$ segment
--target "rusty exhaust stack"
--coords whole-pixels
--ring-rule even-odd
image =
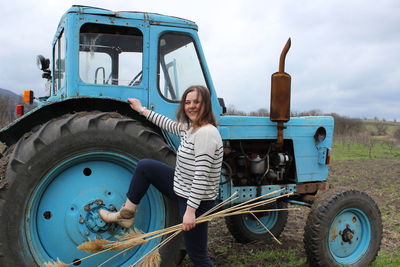
[[[277,148],[282,148],[283,144],[283,132],[285,128],[284,123],[290,120],[290,106],[291,84],[291,76],[284,72],[285,62],[286,55],[290,48],[291,44],[291,39],[289,38],[286,44],[281,53],[279,67],[279,72],[274,73],[271,77],[271,91],[270,114],[270,120],[273,122],[277,122],[277,142],[276,144]]]

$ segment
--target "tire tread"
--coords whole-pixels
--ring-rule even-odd
[[[326,191],[320,195],[316,202],[314,203],[308,216],[304,231],[303,241],[305,249],[311,267],[312,266],[342,266],[335,261],[327,256],[322,250],[321,245],[324,241],[323,234],[327,223],[327,214],[342,200],[348,198],[357,198],[366,200],[371,206],[372,210],[376,211],[379,218],[378,226],[376,230],[378,236],[382,237],[382,223],[380,219],[380,211],[374,200],[365,193],[352,189],[341,189],[333,192]],[[378,242],[377,249],[373,252],[373,256],[370,252],[366,257],[371,258],[366,261],[371,262],[377,257],[381,242],[381,237]],[[365,264],[361,259],[360,264],[356,263],[350,266],[364,266]]]
[[[138,147],[142,144],[147,142],[151,148],[158,148],[153,150],[156,156],[172,166],[175,164],[175,158],[173,150],[168,147],[161,136],[144,124],[136,120],[121,115],[115,112],[103,112],[96,111],[92,112],[80,112],[71,114],[67,114],[47,122],[38,127],[33,131],[24,135],[17,143],[10,156],[10,159],[6,170],[8,183],[8,187],[12,187],[14,183],[17,183],[20,175],[25,172],[29,160],[35,157],[38,153],[46,150],[47,146],[59,141],[60,137],[66,137],[82,133],[95,131],[101,129],[113,135],[117,130],[118,133],[136,141]],[[21,264],[35,265],[30,262],[25,262],[18,253],[18,249],[11,248],[10,243],[20,242],[17,240],[12,240],[17,233],[10,235],[8,226],[7,202],[18,196],[12,196],[9,190],[0,190],[0,225],[1,229],[0,234],[0,266],[22,266]],[[177,266],[182,260],[182,255],[181,237],[172,240],[170,245],[164,247],[161,251],[161,255],[169,255],[170,261],[165,266]],[[172,225],[178,223],[177,221],[170,221],[167,223]],[[24,176],[30,176],[25,173]],[[123,142],[119,140],[115,142]]]

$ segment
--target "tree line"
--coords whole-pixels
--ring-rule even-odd
[[[371,142],[370,136],[383,136],[388,135],[388,125],[385,119],[379,120],[378,118],[374,118],[375,124],[375,130],[367,129],[363,119],[346,117],[335,113],[330,113],[326,114],[317,109],[313,109],[313,110],[301,112],[291,112],[291,117],[312,116],[332,116],[334,119],[334,134],[336,137],[343,138],[354,137],[352,138],[365,139],[364,142]],[[251,116],[269,116],[268,110],[264,108],[259,109],[255,111],[247,112],[241,111],[232,105],[227,108],[226,115]],[[391,137],[396,140],[400,143],[400,124],[394,132],[393,132]]]
[[[335,122],[334,129],[334,134],[341,137],[346,136],[373,135],[380,136],[387,135],[388,126],[385,120],[378,120],[376,124],[376,131],[367,130],[362,119],[356,118],[351,118],[334,113],[326,114],[323,113],[319,110],[313,109],[313,110],[302,112],[291,112],[291,117],[312,116],[317,116],[328,115],[333,117]],[[18,103],[24,105],[25,112],[29,111],[37,105],[30,105],[23,103],[21,96],[19,100],[11,99],[5,95],[0,94],[0,128],[2,128],[17,118],[15,112],[15,107]],[[227,109],[226,115],[253,116],[269,116],[269,112],[266,108],[261,108],[255,111],[245,112],[238,109],[231,105]],[[400,142],[400,126],[393,132],[393,138]]]
[[[34,102],[32,105],[26,104],[23,101],[22,97],[16,98],[11,98],[6,95],[4,95],[0,94],[0,129],[7,125],[16,119],[17,119],[16,110],[16,105],[20,104],[24,106],[24,109],[25,113],[37,106]]]

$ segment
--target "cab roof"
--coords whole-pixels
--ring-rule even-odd
[[[135,11],[113,11],[105,9],[94,7],[77,5],[73,5],[66,13],[65,16],[69,13],[88,14],[119,18],[133,19],[147,21],[152,25],[163,25],[183,27],[191,28],[197,30],[198,28],[195,22],[186,19],[154,13],[143,12]]]

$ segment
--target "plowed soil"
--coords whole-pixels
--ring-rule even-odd
[[[380,208],[382,214],[384,231],[380,253],[387,252],[395,256],[400,256],[400,200],[399,196],[400,186],[400,159],[369,159],[371,160],[353,161],[338,161],[331,164],[329,183],[333,184],[334,188],[341,187],[352,188],[368,193],[377,203]],[[211,222],[210,226],[209,241],[209,254],[216,266],[244,266],[249,267],[254,266],[308,266],[306,262],[306,255],[303,246],[303,231],[309,211],[308,207],[301,207],[300,211],[290,211],[289,219],[284,231],[279,239],[283,243],[280,245],[274,241],[266,242],[259,242],[248,244],[243,244],[237,243],[226,228],[224,220],[219,220]],[[267,251],[271,252],[271,258],[264,257],[257,261],[248,261],[249,256],[258,254],[262,251]],[[289,257],[293,257],[302,263],[292,264],[282,262],[282,258]],[[293,252],[287,256],[281,257],[275,255],[287,253],[289,249]],[[186,256],[183,266],[192,266]]]

